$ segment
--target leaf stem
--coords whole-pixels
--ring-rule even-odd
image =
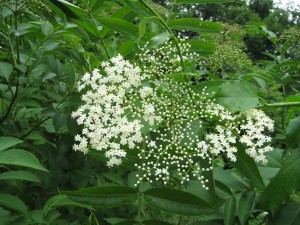
[[[299,106],[300,108],[300,102],[281,102],[277,103],[265,103],[262,105],[255,108],[273,108],[288,107],[295,107]]]

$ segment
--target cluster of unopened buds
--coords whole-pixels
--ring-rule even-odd
[[[91,149],[102,151],[106,158],[108,167],[120,165],[126,157],[128,151],[138,151],[138,159],[135,165],[138,172],[136,185],[145,180],[151,183],[160,181],[166,184],[173,178],[179,178],[183,184],[193,178],[202,181],[204,188],[206,181],[201,173],[213,169],[213,158],[222,155],[232,161],[238,160],[236,154],[238,150],[237,144],[244,146],[245,152],[257,162],[266,163],[265,153],[273,149],[269,144],[271,139],[267,134],[273,131],[274,122],[261,110],[253,109],[237,114],[232,113],[212,100],[205,88],[200,92],[194,89],[192,84],[188,82],[179,82],[166,74],[157,67],[165,66],[160,63],[154,63],[147,69],[144,63],[142,67],[132,64],[119,55],[107,62],[103,62],[100,68],[84,75],[77,86],[79,91],[86,90],[82,97],[84,104],[71,115],[83,127],[81,135],[75,137],[76,143],[73,149],[86,153]],[[148,63],[155,62],[155,58],[148,56],[146,51],[142,62]],[[166,65],[168,74],[179,72],[170,65]],[[170,59],[178,57],[171,54],[167,54]],[[155,51],[159,52],[165,50],[162,48]],[[205,161],[207,166],[201,165]],[[190,61],[190,56],[185,59]]]

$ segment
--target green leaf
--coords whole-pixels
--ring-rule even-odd
[[[69,16],[72,17],[77,17],[75,16],[83,17],[87,15],[87,14],[84,10],[77,6],[65,0],[49,0],[58,7],[65,13]]]
[[[215,3],[221,3],[221,4],[225,3],[229,3],[235,1],[233,0],[177,0],[176,3],[177,4],[197,4],[195,3],[200,4]]]
[[[15,210],[23,213],[27,213],[27,208],[23,201],[16,197],[12,195],[8,194],[0,194],[0,205],[7,207],[7,208]]]
[[[85,20],[81,19],[74,19],[75,22],[87,31],[93,35],[98,38],[100,37],[100,34],[98,29],[95,24]]]
[[[202,33],[218,33],[221,31],[222,27],[222,25],[218,23],[214,22],[204,21],[199,20],[201,19],[191,18],[185,18],[181,19],[177,19],[172,21],[168,24],[171,29],[176,30],[187,30]]]
[[[42,26],[42,31],[45,36],[49,36],[52,32],[53,31],[53,27],[51,23],[47,22],[45,22]]]
[[[261,199],[261,206],[265,209],[270,209],[272,210],[277,208],[284,200],[288,199],[289,195],[297,188],[299,187],[300,183],[300,153],[296,152],[291,155],[284,160],[282,167],[276,175],[270,182],[262,194]]]
[[[23,142],[23,141],[14,137],[0,137],[0,152],[10,148]]]
[[[280,208],[280,209],[276,214],[274,218],[270,223],[270,225],[299,225],[300,223],[300,203],[290,202]]]
[[[8,81],[11,74],[13,70],[13,66],[10,64],[6,62],[0,62],[0,76],[4,77]]]
[[[121,45],[118,51],[124,58],[126,56],[129,55],[133,50],[134,52],[135,46],[134,42],[130,41],[125,42],[123,45]]]
[[[55,114],[53,118],[53,125],[55,129],[56,132],[58,132],[63,125],[66,124],[67,120],[67,116],[63,113],[59,112]]]
[[[232,225],[234,221],[235,214],[236,208],[236,200],[234,196],[232,197],[227,199],[225,204],[224,211],[224,224],[227,225]]]
[[[89,3],[89,8],[93,11],[97,10],[106,0],[90,0]]]
[[[152,48],[156,48],[162,45],[170,36],[171,35],[167,32],[163,32],[165,33],[162,33],[150,39],[149,43],[149,47]]]
[[[132,40],[136,40],[138,37],[138,32],[139,32],[138,28],[134,25],[125,20],[116,18],[98,18],[98,21],[109,28],[120,33],[121,34],[125,37]]]
[[[4,172],[0,174],[0,180],[10,180],[8,179],[22,180],[34,182],[41,183],[40,179],[34,174],[30,172],[21,170],[17,171],[12,171]]]
[[[255,88],[249,83],[245,81],[234,80],[226,82],[222,85],[221,86],[219,90],[216,94],[215,96],[218,103],[234,111],[244,111],[248,109],[253,108],[258,105],[259,101]]]
[[[73,206],[77,206],[82,208],[86,208],[93,209],[89,206],[84,204],[81,204],[70,199],[67,196],[63,195],[56,195],[48,199],[43,208],[44,215],[45,214],[46,214],[50,211],[60,207]]]
[[[289,146],[289,147],[293,148],[294,147],[300,146],[300,117],[298,117],[293,119],[292,119],[287,126],[286,131],[286,141]]]
[[[172,189],[162,188],[152,188],[154,189],[147,190],[144,194],[145,200],[150,204],[164,211],[184,215],[189,215],[193,216],[210,213],[212,209],[209,204],[198,197],[192,194],[182,191]]]
[[[238,217],[240,221],[241,225],[246,225],[249,217],[252,211],[255,201],[255,192],[253,191],[248,191],[250,192],[246,192],[242,193],[241,197],[238,204]]]
[[[123,0],[126,5],[133,11],[136,13],[145,17],[148,16],[157,16],[154,14],[141,3],[139,1],[133,0]]]
[[[216,48],[216,45],[213,43],[205,41],[199,40],[187,40],[187,43],[191,45],[190,51],[199,53],[200,55],[205,56],[213,54]]]
[[[125,204],[131,203],[135,201],[137,197],[137,192],[135,189],[123,186],[105,186],[101,187],[94,187],[82,189],[74,191],[65,191],[63,192],[67,197],[76,202],[87,205],[95,207],[103,207],[110,208],[119,206]]]
[[[265,188],[265,185],[262,178],[260,174],[257,166],[253,158],[246,154],[244,149],[241,147],[240,147],[236,155],[237,155],[237,162],[232,162],[233,166],[237,169],[246,177],[258,188],[263,189]]]
[[[3,152],[0,152],[0,164],[10,165],[21,166],[37,169],[37,170],[48,171],[47,169],[46,169],[40,164],[38,159],[31,153],[27,151],[20,149],[10,149]]]

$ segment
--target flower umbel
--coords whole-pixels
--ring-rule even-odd
[[[175,66],[179,61],[169,61],[165,71],[161,70],[164,66],[156,59],[152,59],[148,51],[146,58],[140,60],[144,63],[142,69],[126,60],[120,55],[114,57],[108,62],[103,62],[100,68],[84,75],[78,86],[79,91],[86,90],[82,97],[84,104],[72,113],[72,117],[77,119],[77,123],[83,126],[82,134],[75,137],[74,150],[86,153],[91,149],[102,151],[107,160],[107,166],[120,165],[126,157],[127,149],[137,152],[137,161],[135,165],[138,172],[136,185],[145,180],[150,182],[159,181],[166,184],[174,178],[180,179],[182,184],[192,179],[199,179],[206,189],[206,180],[201,172],[213,169],[213,159],[222,155],[231,161],[237,161],[236,153],[242,149],[257,162],[266,163],[265,153],[274,149],[267,144],[272,140],[266,133],[273,131],[274,123],[263,111],[252,109],[238,114],[230,112],[221,105],[216,103],[208,93],[206,88],[199,90],[180,76]],[[164,54],[166,58],[161,60],[162,63],[169,59],[175,59],[172,52]],[[164,47],[155,52],[163,56]],[[189,62],[191,55],[182,58]],[[184,50],[188,52],[190,46],[186,45]]]

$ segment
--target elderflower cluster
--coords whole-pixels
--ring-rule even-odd
[[[258,162],[262,162],[264,165],[268,162],[265,157],[265,153],[273,150],[272,146],[266,145],[271,141],[271,137],[264,134],[267,131],[272,132],[274,129],[274,121],[265,115],[264,112],[256,109],[250,109],[242,114],[247,118],[242,121],[240,128],[241,137],[240,138],[240,142],[246,145],[246,153],[253,158]]]
[[[151,75],[155,77],[164,76],[162,75],[169,74],[180,73],[182,70],[181,60],[178,54],[178,50],[173,42],[167,40],[161,47],[154,49],[150,48],[148,41],[144,46],[139,49],[143,52],[138,56],[142,64],[141,68],[145,74]],[[177,38],[178,43],[178,47],[179,47],[181,51],[182,59],[186,64],[192,62],[196,61],[200,58],[199,54],[190,51],[191,45],[184,40],[186,39]]]
[[[128,61],[124,60],[122,56],[118,55],[110,60],[110,62],[103,62],[100,69],[96,69],[91,73],[86,73],[81,80],[78,86],[79,92],[85,89],[89,89],[82,97],[84,104],[72,113],[72,117],[77,119],[77,123],[83,126],[82,135],[76,135],[75,141],[79,143],[74,145],[72,149],[86,153],[92,148],[99,151],[105,151],[105,155],[108,160],[107,166],[120,165],[123,157],[127,156],[123,146],[127,146],[132,150],[143,140],[141,131],[142,125],[140,120],[134,118],[143,116],[148,118],[150,124],[153,124],[155,120],[159,120],[160,116],[155,116],[153,105],[147,101],[141,102],[141,107],[145,113],[134,113],[134,107],[132,101],[139,89],[142,100],[148,98],[153,94],[152,88],[141,87],[141,81],[147,78],[141,74],[140,68],[132,65]]]
[[[83,126],[82,134],[75,137],[74,149],[87,153],[90,148],[103,152],[107,159],[107,166],[119,165],[126,156],[128,148],[137,152],[138,159],[135,165],[137,172],[137,185],[143,181],[168,183],[173,179],[178,179],[183,183],[193,179],[200,180],[205,188],[208,181],[204,178],[203,172],[213,169],[213,159],[221,155],[234,162],[238,160],[236,154],[243,146],[246,153],[256,161],[266,163],[265,153],[274,149],[268,145],[271,139],[267,132],[272,132],[275,123],[265,115],[263,111],[253,109],[237,114],[230,112],[211,98],[205,88],[201,91],[181,77],[180,61],[175,54],[176,50],[170,44],[166,44],[152,52],[147,51],[141,55],[142,67],[130,64],[119,55],[113,58],[108,62],[103,62],[100,68],[84,75],[78,86],[79,91],[86,90],[82,97],[84,104],[72,114],[78,124]],[[189,63],[194,55],[189,53],[189,46],[181,40],[180,45],[184,50],[183,58],[184,64]]]

